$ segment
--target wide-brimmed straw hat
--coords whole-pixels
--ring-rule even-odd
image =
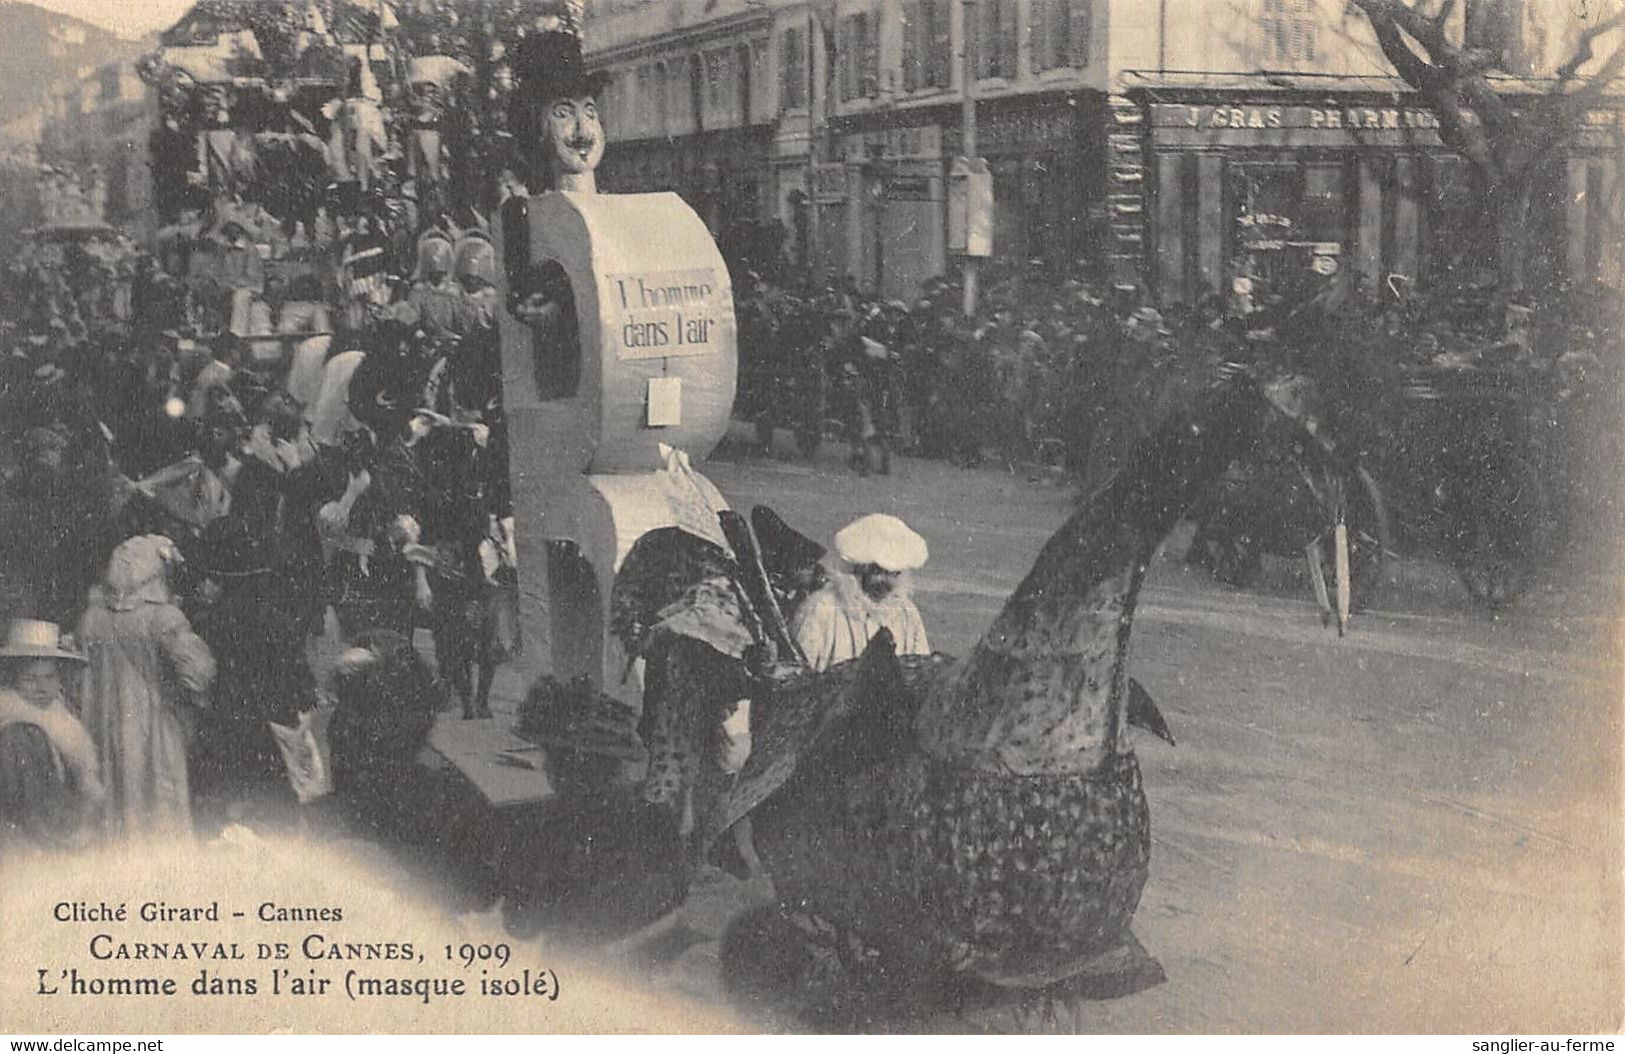
[[[9,626],[6,640],[0,648],[0,659],[48,659],[81,663],[86,661],[83,655],[64,649],[59,626],[54,623],[31,619],[13,619]]]
[[[878,513],[860,518],[837,532],[834,538],[834,550],[842,560],[855,565],[871,564],[893,573],[914,570],[926,564],[929,555],[926,541],[897,517]]]

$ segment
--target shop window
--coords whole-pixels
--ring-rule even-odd
[[[1343,243],[1349,230],[1347,177],[1345,167],[1340,161],[1308,163],[1304,168],[1304,190],[1302,203],[1300,240],[1318,243]]]
[[[1429,158],[1425,221],[1428,233],[1425,272],[1430,285],[1446,280],[1453,273],[1467,273],[1462,268],[1470,267],[1479,254],[1477,233],[1481,220],[1480,197],[1481,183],[1472,167],[1459,157],[1451,155],[1435,155]]]
[[[1317,61],[1317,0],[1263,0],[1258,23],[1261,39],[1261,54],[1265,62],[1288,65]]]
[[[1029,12],[1029,29],[1032,69],[1034,73],[1071,67],[1087,66],[1093,10],[1093,0],[1032,0]]]
[[[1313,268],[1329,259],[1341,262],[1350,241],[1350,195],[1348,173],[1342,160],[1305,162],[1239,162],[1227,166],[1227,194],[1231,209],[1230,272],[1263,280],[1267,290],[1291,295],[1290,291],[1309,279]],[[1319,253],[1319,247],[1337,245],[1336,253]]]
[[[977,75],[979,79],[999,78],[1014,80],[1017,72],[1017,13],[1015,0],[983,0],[975,9],[977,13],[974,35]]]
[[[806,106],[808,77],[806,44],[807,40],[805,33],[799,28],[787,28],[780,36],[780,61],[779,65],[781,109],[798,109]]]
[[[948,87],[950,83],[951,55],[950,26],[951,0],[905,0],[903,7],[903,74],[905,91]]]

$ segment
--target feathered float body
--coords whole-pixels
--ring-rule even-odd
[[[725,807],[720,826],[752,816],[757,851],[785,908],[814,917],[905,972],[947,970],[1006,986],[1048,986],[1090,970],[1108,952],[1133,943],[1128,927],[1149,873],[1149,816],[1137,760],[1123,728],[1136,704],[1159,724],[1144,692],[1128,679],[1126,661],[1136,598],[1153,552],[1203,490],[1256,442],[1271,411],[1257,384],[1245,379],[1206,394],[1195,412],[1165,426],[1053,536],[996,621],[967,658],[895,656],[888,634],[877,635],[862,658],[830,672],[786,680],[760,707],[753,752]]]

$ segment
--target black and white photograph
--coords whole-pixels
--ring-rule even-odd
[[[1625,1013],[1625,0],[3,0],[0,4],[0,971],[0,1031],[26,1036],[709,1034],[1455,1037],[1460,1050],[1610,1050]]]

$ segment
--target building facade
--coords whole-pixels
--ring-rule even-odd
[[[1448,275],[1467,278],[1480,264],[1462,233],[1480,212],[1475,172],[1440,138],[1438,117],[1389,67],[1358,8],[1329,0],[1168,0],[1160,5],[1117,6],[1111,53],[1115,159],[1108,181],[1114,218],[1110,251],[1125,272],[1143,279],[1163,303],[1188,303],[1226,294],[1238,273],[1268,280],[1294,268],[1353,269],[1371,293],[1385,283],[1426,288]],[[1578,136],[1550,153],[1532,181],[1527,281],[1537,284],[1563,277],[1620,279],[1622,246],[1620,164],[1625,136],[1625,99],[1603,97],[1588,113]],[[1491,80],[1515,112],[1551,90],[1549,74],[1569,56],[1582,25],[1568,6],[1543,0],[1455,7],[1446,31],[1452,39],[1497,46],[1512,73]],[[1605,56],[1618,42],[1596,48]]]
[[[780,101],[772,76],[773,13],[767,6],[723,1],[706,5],[710,12],[696,19],[682,2],[672,4],[607,0],[588,7],[590,61],[614,77],[599,104],[611,143],[600,171],[600,184],[609,191],[675,190],[681,194],[719,235],[743,223],[771,219],[773,151]]]
[[[587,8],[588,61],[609,73],[607,186],[619,190],[676,189],[723,235],[731,224],[774,225],[795,261],[815,275],[852,278],[889,296],[911,297],[921,281],[956,266],[946,247],[948,167],[962,151],[963,93],[968,83],[975,102],[976,149],[995,173],[994,255],[1067,267],[1092,264],[1149,287],[1164,303],[1189,303],[1226,290],[1233,275],[1300,266],[1356,268],[1371,287],[1396,275],[1424,284],[1450,266],[1454,233],[1473,204],[1467,166],[1439,141],[1436,118],[1390,70],[1364,16],[1345,0],[604,0]],[[1619,275],[1621,109],[1607,100],[1595,107],[1579,140],[1554,154],[1531,210],[1539,258],[1570,274]],[[1493,41],[1518,75],[1498,82],[1508,96],[1539,94],[1582,28],[1565,0],[1468,1],[1452,12],[1449,33]]]
[[[147,144],[157,113],[155,96],[137,74],[132,60],[103,66],[54,93],[40,129],[38,160],[77,182],[96,221],[119,226],[139,240],[150,236],[155,215]]]

